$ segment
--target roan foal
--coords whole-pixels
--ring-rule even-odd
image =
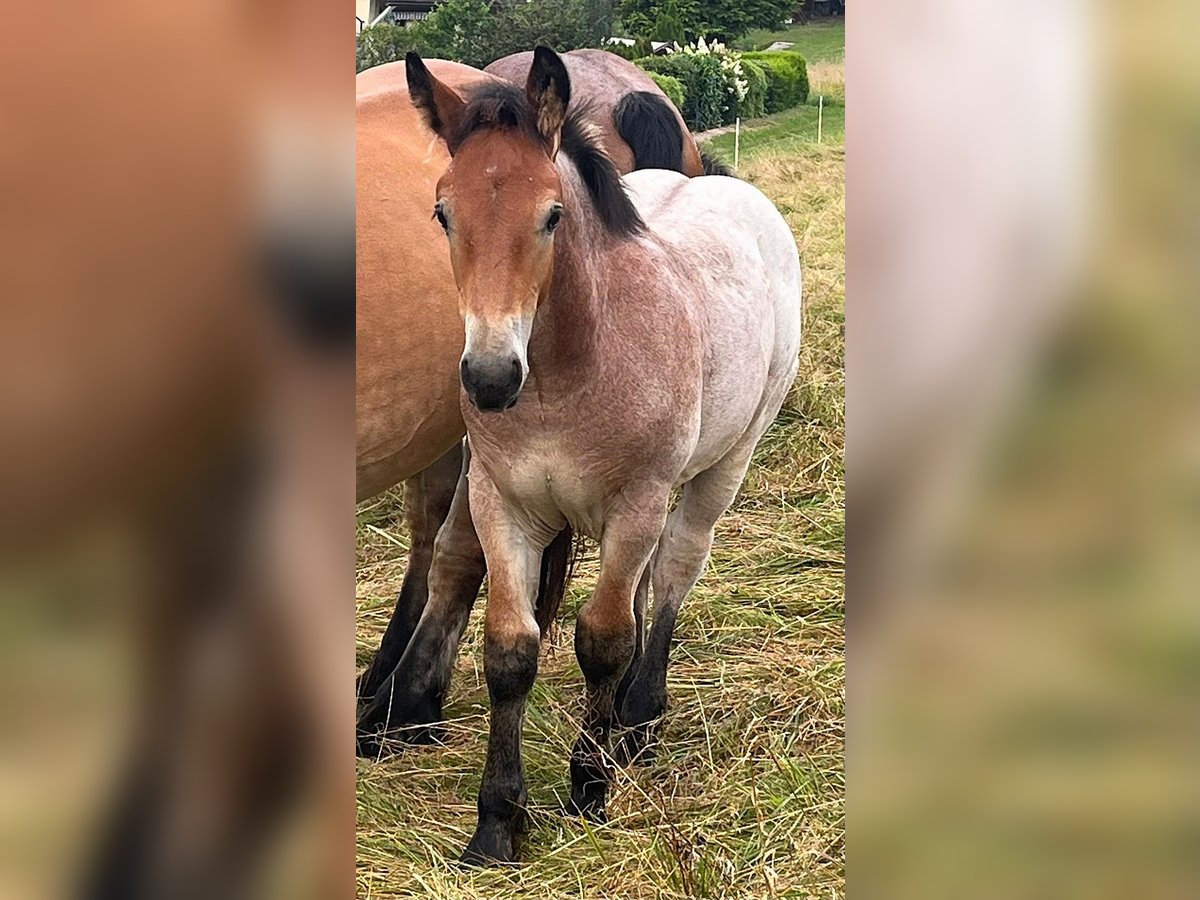
[[[667,653],[679,606],[705,566],[717,519],[734,499],[758,439],[773,420],[795,375],[800,338],[800,270],[792,232],[770,202],[752,186],[731,178],[695,178],[660,170],[635,171],[623,182],[569,104],[569,75],[556,53],[537,48],[524,92],[509,86],[484,86],[463,97],[433,77],[416,54],[406,57],[411,99],[451,149],[452,161],[437,186],[433,212],[445,230],[467,332],[460,374],[470,448],[469,502],[491,578],[485,620],[485,669],[491,703],[490,732],[475,833],[463,857],[468,862],[513,861],[527,797],[521,761],[521,734],[527,696],[537,675],[541,610],[535,610],[542,551],[567,527],[600,541],[600,571],[594,595],[578,612],[574,646],[588,689],[583,731],[571,755],[571,811],[602,821],[610,769],[607,747],[615,713],[633,732],[632,751],[665,710]],[[653,627],[644,645],[645,607],[651,580],[655,598]],[[670,492],[682,485],[679,502],[668,518]]]

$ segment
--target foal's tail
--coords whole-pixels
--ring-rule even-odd
[[[542,556],[538,591],[535,603],[535,617],[542,636],[546,635],[555,620],[573,571],[575,560],[573,533],[571,527],[567,525],[544,550]]]
[[[684,173],[683,147],[684,135],[678,119],[668,99],[649,91],[637,91],[624,95],[613,112],[614,123],[619,134],[633,152],[635,169],[658,168]]]

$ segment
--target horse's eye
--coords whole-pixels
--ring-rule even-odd
[[[448,222],[444,212],[442,204],[435,204],[433,217],[437,220],[443,229],[443,230],[448,231]]]
[[[560,223],[562,216],[562,210],[560,206],[555,206],[551,211],[547,219],[545,227],[548,233],[553,232]]]

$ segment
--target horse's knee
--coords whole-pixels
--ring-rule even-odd
[[[536,679],[538,664],[539,630],[535,626],[531,629],[499,632],[490,628],[485,634],[485,674],[492,703],[499,704],[523,699],[531,689]]]
[[[633,657],[636,644],[636,629],[632,609],[607,610],[588,604],[581,609],[576,622],[575,645],[577,658],[586,680],[591,684],[604,684],[620,678],[628,667]]]

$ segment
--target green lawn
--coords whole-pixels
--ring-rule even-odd
[[[817,140],[818,109],[815,96],[810,103],[763,119],[743,122],[740,140],[740,152],[743,159],[766,150],[789,154]],[[823,110],[822,143],[841,143],[844,138],[845,110],[843,106],[827,103]],[[735,134],[730,132],[715,137],[705,142],[705,147],[728,163],[733,161]]]
[[[795,24],[780,31],[755,30],[734,42],[738,49],[761,49],[776,41],[788,41],[794,43],[794,50],[801,53],[809,63],[822,61],[839,62],[844,61],[845,31],[844,18],[829,20],[822,20],[808,24]]]

